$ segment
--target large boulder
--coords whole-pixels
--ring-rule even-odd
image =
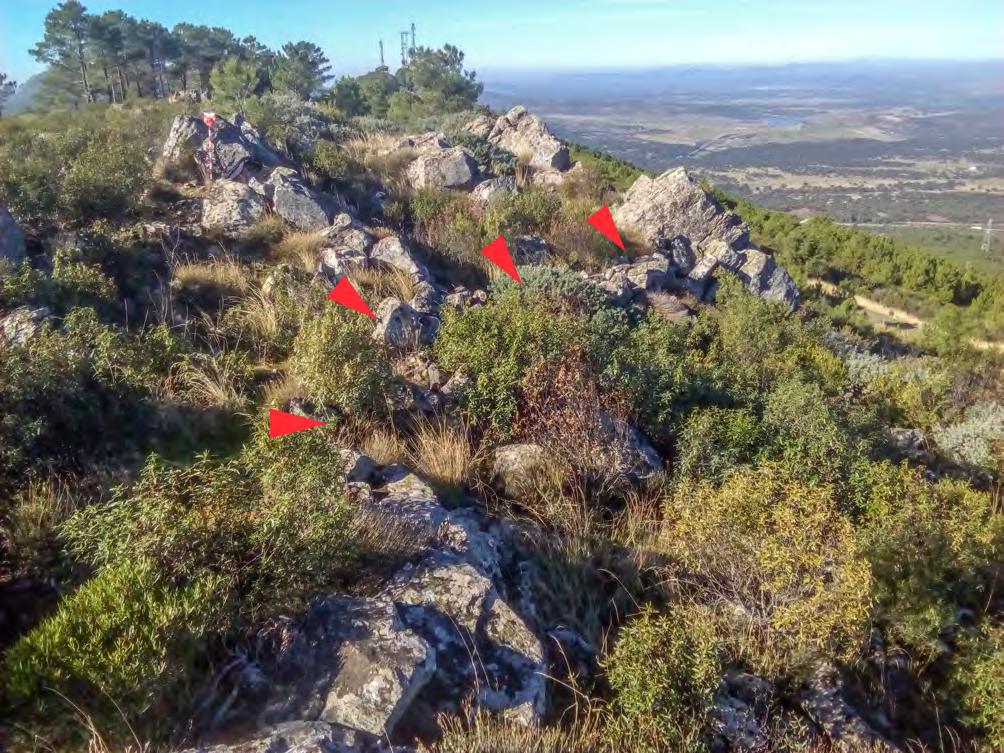
[[[266,184],[269,188],[275,213],[295,227],[302,230],[318,230],[326,228],[331,224],[333,217],[346,207],[339,198],[316,191],[307,185],[299,175],[292,168],[279,167],[273,171]]]
[[[464,147],[454,147],[446,149],[434,149],[422,152],[407,169],[407,176],[410,183],[416,189],[428,188],[447,189],[465,189],[474,185],[479,177],[477,163],[471,154]]]
[[[477,137],[487,139],[491,133],[495,123],[489,115],[483,113],[478,115],[462,127],[464,131]]]
[[[538,116],[532,115],[522,106],[517,106],[498,119],[488,137],[490,142],[507,150],[526,160],[533,167],[545,170],[566,170],[571,166],[568,149],[551,132],[547,126]]]
[[[377,324],[373,334],[373,338],[399,348],[412,348],[432,342],[439,329],[440,321],[437,317],[419,312],[410,305],[394,297],[388,297],[381,302],[376,312]]]
[[[370,255],[372,261],[404,272],[416,280],[423,280],[429,278],[429,273],[426,267],[415,259],[412,253],[399,236],[394,235],[383,238],[372,247]]]
[[[216,180],[209,186],[202,204],[202,216],[201,223],[204,228],[214,228],[221,229],[231,234],[237,234],[245,231],[265,215],[268,209],[266,201],[245,184],[228,180]]]
[[[516,190],[516,182],[514,176],[505,176],[482,181],[472,190],[470,198],[472,205],[483,210],[497,197],[514,194]]]
[[[436,669],[436,653],[429,643],[401,621],[393,604],[388,599],[369,599],[333,596],[315,603],[287,633],[278,657],[275,688],[260,721],[271,723],[294,720],[329,722],[378,735],[389,734],[423,686],[429,681]]]
[[[46,307],[32,309],[28,307],[19,307],[4,315],[0,315],[0,349],[7,346],[22,346],[27,344],[40,332],[43,325],[51,316],[51,310]]]
[[[13,266],[19,265],[24,259],[26,254],[24,233],[6,208],[0,204],[0,263],[6,262]]]
[[[231,180],[246,179],[264,169],[289,164],[269,147],[249,124],[235,125],[218,116],[214,137],[214,179],[223,178]],[[205,146],[210,131],[201,118],[179,115],[173,121],[161,154],[165,160],[176,163],[194,158],[200,166],[207,164]]]
[[[322,231],[323,245],[320,251],[319,272],[333,283],[352,267],[364,267],[368,265],[370,252],[375,240],[373,235],[365,227],[349,214],[344,212],[337,215],[329,226]]]
[[[613,217],[620,230],[632,230],[641,235],[648,244],[658,248],[669,248],[673,240],[681,236],[687,239],[691,247],[696,247],[709,239],[718,239],[735,248],[745,247],[749,240],[749,229],[736,215],[725,209],[690,176],[683,167],[667,171],[654,179],[644,175],[639,177],[627,192],[623,203],[613,209]]]

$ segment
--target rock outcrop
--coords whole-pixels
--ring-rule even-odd
[[[237,234],[247,231],[251,226],[265,215],[268,210],[267,201],[245,184],[225,179],[221,179],[213,182],[208,188],[202,204],[202,214],[201,223],[204,228],[217,228],[232,234]]]
[[[217,127],[214,134],[214,164],[220,172],[212,177],[246,181],[252,175],[258,174],[264,169],[290,164],[267,145],[249,124],[235,125],[217,116]],[[162,157],[167,161],[176,163],[193,158],[201,169],[207,164],[204,146],[209,134],[209,127],[198,117],[179,115],[173,121],[162,151]]]
[[[571,167],[568,149],[553,135],[548,127],[538,116],[532,115],[522,106],[516,106],[497,120],[488,137],[488,141],[526,159],[531,166],[544,170],[564,171]]]
[[[300,175],[291,168],[281,167],[274,169],[265,185],[266,192],[271,198],[273,211],[296,228],[303,230],[319,230],[328,227],[336,214],[345,209],[344,203],[337,197],[316,191],[306,184]]]
[[[265,738],[276,740],[276,750],[301,750],[288,740],[303,740],[303,750],[321,749],[330,739],[363,751],[378,736],[394,738],[399,728],[405,735],[434,732],[436,714],[446,710],[458,711],[465,700],[528,722],[537,721],[545,711],[547,660],[542,642],[505,597],[502,539],[510,536],[508,524],[492,523],[472,508],[445,509],[427,484],[403,469],[387,469],[383,488],[374,494],[363,483],[362,506],[367,512],[408,530],[419,556],[394,575],[380,593],[371,597],[332,596],[318,600],[307,611],[278,628],[272,639],[276,654],[261,665],[269,688],[257,720],[267,731],[242,745],[259,746]],[[353,730],[364,737],[347,738]]]
[[[43,307],[32,309],[28,307],[19,307],[4,315],[0,315],[0,349],[6,346],[24,346],[38,334],[46,320],[51,318],[51,312],[49,308]]]
[[[798,289],[788,273],[773,257],[750,243],[748,228],[739,217],[724,208],[681,167],[666,172],[654,179],[647,176],[640,176],[626,194],[623,203],[612,210],[614,220],[622,230],[635,232],[659,253],[659,273],[679,277],[679,285],[699,298],[710,298],[715,293],[711,275],[719,266],[733,273],[756,295],[781,302],[792,308],[797,304]],[[639,269],[635,263],[626,273],[635,286],[652,290],[651,270]],[[667,268],[662,271],[663,259],[667,261]],[[637,275],[646,276],[645,284]]]
[[[483,210],[498,196],[509,195],[516,192],[516,180],[511,176],[506,176],[482,181],[472,190],[470,199],[473,206]]]
[[[412,348],[431,343],[439,329],[440,321],[437,317],[419,312],[409,304],[392,297],[383,300],[376,311],[377,324],[373,334],[374,339],[382,341],[394,347],[403,348]]]
[[[473,187],[478,182],[479,174],[477,164],[473,156],[463,147],[423,150],[409,166],[407,170],[407,176],[411,185],[417,189],[429,188],[446,189],[465,189]]]

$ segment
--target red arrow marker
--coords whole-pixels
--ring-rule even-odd
[[[624,244],[621,238],[608,206],[605,205],[588,218],[588,222],[598,231],[622,250],[626,250]]]
[[[271,409],[269,415],[269,434],[270,438],[274,438],[312,428],[326,423],[327,422],[310,419],[305,417]]]
[[[501,234],[499,237],[483,249],[481,253],[504,272],[514,279],[516,282],[521,284],[521,280],[511,256],[504,238]]]
[[[328,298],[333,301],[341,305],[356,311],[374,319],[376,318],[374,314],[346,276],[343,275],[329,294]]]

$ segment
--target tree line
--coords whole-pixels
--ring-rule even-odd
[[[321,48],[308,41],[287,42],[276,52],[251,36],[239,38],[226,28],[180,23],[170,29],[158,23],[134,17],[118,9],[92,15],[79,0],[63,0],[46,15],[43,38],[28,52],[37,60],[49,66],[42,78],[37,104],[45,106],[72,106],[96,102],[122,103],[132,98],[164,98],[175,92],[197,89],[202,96],[219,95],[225,103],[242,106],[246,98],[272,91],[291,93],[301,99],[324,98],[334,102],[345,115],[363,115],[409,117],[472,107],[482,90],[474,72],[463,69],[464,53],[450,44],[439,50],[420,47],[409,50],[409,62],[393,74],[383,67],[359,77],[343,77],[331,89],[326,86],[332,78],[330,62]],[[0,111],[17,86],[0,72]]]

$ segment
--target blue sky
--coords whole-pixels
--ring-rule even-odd
[[[793,61],[854,59],[863,57],[980,59],[1004,57],[1004,2],[997,0],[506,0],[127,0],[83,0],[92,12],[116,8],[170,26],[180,21],[226,26],[240,36],[252,33],[271,47],[296,38],[314,41],[326,50],[336,73],[360,73],[377,64],[377,41],[383,38],[392,62],[399,47],[398,31],[415,21],[420,44],[456,43],[466,51],[471,66],[482,71],[535,68],[587,69],[652,66],[679,63],[776,63]],[[26,52],[42,34],[44,16],[56,0],[0,0],[0,69],[21,80],[40,69]]]

